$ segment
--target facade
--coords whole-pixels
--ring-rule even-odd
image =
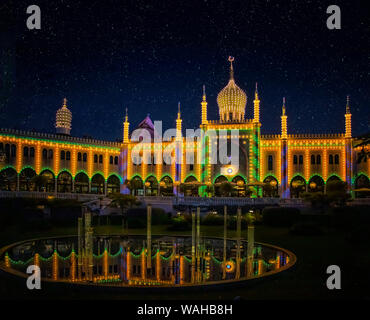
[[[353,147],[350,102],[348,96],[344,117],[344,133],[332,134],[292,134],[288,128],[288,112],[283,98],[281,120],[281,133],[274,135],[261,135],[260,108],[260,97],[256,86],[253,103],[254,119],[245,119],[245,112],[247,97],[244,91],[238,87],[234,79],[233,60],[230,56],[230,76],[228,84],[218,93],[219,120],[208,120],[206,94],[204,89],[201,104],[201,121],[200,128],[205,132],[212,130],[218,135],[202,137],[204,144],[201,151],[205,161],[201,163],[194,156],[194,163],[188,163],[185,158],[186,152],[197,154],[198,143],[187,141],[183,134],[180,106],[177,114],[175,143],[176,147],[171,154],[166,155],[162,152],[171,141],[159,143],[154,142],[155,129],[149,114],[136,128],[149,132],[152,141],[144,145],[145,155],[154,161],[147,163],[135,164],[132,158],[134,148],[139,142],[133,141],[127,111],[123,125],[123,137],[122,142],[101,141],[70,136],[72,116],[65,99],[56,116],[56,134],[48,134],[5,129],[0,129],[0,189],[10,191],[34,191],[87,193],[106,194],[119,191],[123,193],[132,192],[139,195],[170,195],[182,193],[186,195],[220,195],[220,185],[227,180],[234,186],[233,196],[245,196],[248,189],[252,188],[254,196],[280,196],[285,198],[296,197],[303,191],[318,191],[325,192],[327,182],[335,179],[347,182],[351,190],[365,186],[369,186],[370,162],[356,163],[360,149]],[[210,161],[211,148],[217,148],[223,138],[227,140],[227,145],[232,143],[231,130],[238,130],[239,165],[236,169],[232,165],[214,164]],[[181,158],[183,162],[170,164],[158,163],[154,160],[166,156]],[[268,194],[261,189],[262,183],[270,185]]]

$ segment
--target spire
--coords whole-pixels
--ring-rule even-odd
[[[350,114],[351,113],[350,110],[350,97],[348,94],[347,96],[346,110],[346,114]]]
[[[125,112],[126,110],[125,118],[125,122],[128,122],[128,109],[126,106]]]
[[[208,123],[207,118],[207,105],[206,96],[205,85],[203,85],[203,96],[201,104],[201,122],[204,126],[205,125]]]
[[[206,100],[206,96],[205,85],[203,85],[203,97],[202,95],[203,99],[203,102],[207,101]]]
[[[282,115],[285,116],[286,114],[286,105],[285,107],[286,100],[284,96],[283,98],[283,102],[282,111]]]
[[[67,99],[66,96],[63,100],[63,107],[67,107]]]
[[[178,102],[178,119],[181,119],[181,115],[180,106],[180,102]]]
[[[230,63],[230,80],[234,80],[234,74],[233,65],[234,57],[230,56],[229,56],[228,60]]]
[[[256,81],[255,94],[255,100],[258,100],[258,84]]]

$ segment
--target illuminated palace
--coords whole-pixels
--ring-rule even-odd
[[[228,83],[218,94],[219,120],[208,120],[205,89],[200,105],[201,119],[200,128],[205,131],[228,132],[227,139],[231,141],[230,130],[239,129],[239,167],[235,169],[232,165],[210,164],[209,155],[220,137],[206,138],[206,147],[202,148],[206,159],[205,163],[191,163],[157,164],[152,163],[136,165],[132,160],[132,151],[137,142],[131,141],[130,126],[127,112],[123,124],[123,142],[114,142],[74,137],[70,136],[72,117],[66,99],[56,115],[56,134],[40,133],[7,129],[0,129],[0,186],[3,191],[39,191],[64,193],[85,193],[106,194],[120,191],[124,193],[129,191],[139,195],[171,195],[181,193],[188,195],[220,195],[220,185],[228,180],[234,188],[233,196],[244,196],[251,187],[254,191],[253,196],[262,195],[263,183],[270,186],[269,196],[297,197],[301,191],[325,191],[327,182],[338,179],[346,182],[351,189],[369,184],[370,161],[357,164],[357,159],[360,149],[354,148],[351,130],[351,115],[349,97],[344,109],[344,133],[332,134],[292,134],[288,128],[288,110],[283,99],[281,118],[281,133],[273,135],[262,135],[260,117],[260,97],[256,87],[253,103],[254,119],[245,119],[247,100],[246,93],[237,85],[234,78],[233,60],[230,56],[230,77]],[[182,146],[182,157],[190,149],[197,153],[197,142],[188,142],[182,135],[182,124],[180,108],[176,118],[177,143]],[[163,142],[163,147],[153,141],[144,147],[151,157],[162,151],[169,142]],[[154,126],[149,115],[138,125],[138,129],[147,129],[153,136]]]

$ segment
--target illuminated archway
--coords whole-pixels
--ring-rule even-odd
[[[17,185],[17,173],[15,169],[10,167],[3,169],[0,173],[0,190],[5,191],[16,191]]]
[[[214,182],[215,196],[219,196],[218,197],[222,196],[221,188],[220,188],[222,183],[227,182],[228,182],[228,180],[225,176],[221,175],[214,180]]]
[[[98,194],[104,194],[104,184],[105,182],[104,177],[100,174],[98,173],[94,175],[91,180],[91,193]]]
[[[143,181],[140,176],[136,176],[132,178],[129,183],[129,188],[132,195],[143,195],[143,188],[144,186]]]
[[[181,189],[185,196],[198,196],[199,194],[198,190],[199,186],[198,180],[192,175],[187,177],[182,185]]]
[[[172,196],[173,194],[173,182],[172,178],[167,175],[163,177],[160,182],[160,191],[161,195],[168,196]]]
[[[365,175],[363,174],[361,174],[356,178],[355,183],[355,189],[361,190],[361,189],[365,190],[366,189],[370,189],[370,182],[369,178]],[[357,198],[361,198],[370,197],[370,192],[364,191],[356,191],[355,193],[355,197]]]
[[[47,192],[54,192],[55,190],[55,178],[54,173],[50,170],[46,170],[48,169],[41,171],[40,175],[42,178],[41,183],[42,181],[42,187],[39,189],[44,190]]]
[[[246,196],[246,182],[244,178],[239,175],[237,175],[232,179],[232,183],[234,183],[235,184],[234,193],[235,196],[242,197]]]
[[[306,182],[304,178],[302,176],[298,175],[292,179],[290,184],[291,196],[293,198],[299,198],[302,193],[305,192],[306,188]]]
[[[108,178],[107,183],[107,192],[108,194],[113,193],[119,193],[120,191],[120,182],[119,178],[115,175],[112,175]]]
[[[34,178],[36,177],[36,171],[31,168],[27,167],[22,170],[19,176],[19,190],[22,191],[34,191],[36,190],[36,186],[34,182]]]
[[[145,182],[145,195],[150,196],[154,196],[158,195],[158,183],[157,179],[153,176],[151,176],[147,178]]]
[[[279,184],[278,186],[278,181],[275,177],[270,175],[271,176],[267,176],[263,181],[266,185],[263,188],[263,197],[278,197],[278,190]]]
[[[58,175],[57,182],[57,192],[62,193],[70,193],[72,190],[72,176],[69,172],[65,171],[63,171]]]
[[[325,184],[323,178],[318,175],[314,175],[309,181],[308,186],[308,190],[311,192],[324,192],[324,186]]]
[[[82,172],[79,172],[75,177],[75,192],[78,193],[88,193],[89,191],[89,179],[86,173]]]

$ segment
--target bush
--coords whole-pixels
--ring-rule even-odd
[[[285,227],[289,227],[300,220],[300,210],[296,208],[284,207],[267,207],[263,210],[262,214],[263,218],[263,223],[267,225],[274,226]]]
[[[146,221],[143,220],[143,219],[135,217],[129,217],[127,223],[128,223],[128,227],[134,229],[138,229],[147,227],[146,226]]]
[[[300,222],[302,223],[297,223],[293,225],[290,229],[290,233],[294,235],[312,236],[313,235],[322,235],[323,233],[323,231],[320,226],[314,223],[310,222]]]
[[[234,230],[238,229],[237,228],[237,217],[234,216],[230,217],[229,215],[227,223],[227,229]],[[241,228],[243,229],[247,228],[247,222],[245,218],[243,216],[241,219]]]
[[[223,225],[224,221],[224,220],[223,216],[212,214],[206,214],[208,215],[204,217],[201,222],[202,225]]]
[[[182,216],[178,217],[175,217],[171,219],[171,223],[169,227],[168,226],[168,230],[175,231],[186,231],[191,229],[191,223],[190,223]]]

